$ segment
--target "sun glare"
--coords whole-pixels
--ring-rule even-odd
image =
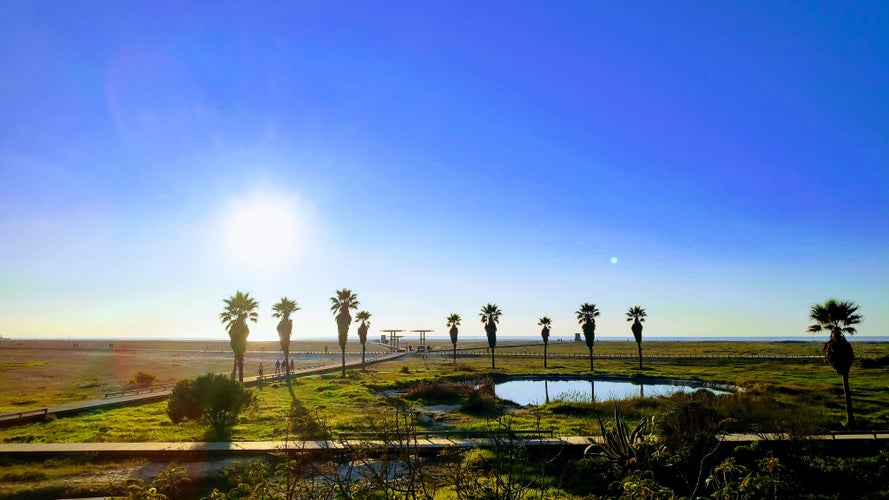
[[[286,263],[296,250],[297,236],[299,232],[299,222],[295,213],[295,202],[291,199],[275,195],[261,194],[232,204],[231,211],[228,218],[226,232],[226,242],[234,257],[242,261],[257,267],[276,267]]]

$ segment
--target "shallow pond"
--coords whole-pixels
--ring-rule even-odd
[[[515,379],[495,384],[495,393],[498,398],[512,401],[520,405],[539,405],[559,400],[577,402],[616,400],[638,397],[664,396],[679,392],[693,392],[702,388],[718,394],[723,394],[727,391],[703,387],[692,382],[668,381],[653,383],[644,383],[626,380],[564,379]]]

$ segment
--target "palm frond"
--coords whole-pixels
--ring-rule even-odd
[[[285,296],[277,303],[272,306],[273,313],[273,317],[280,318],[289,319],[290,314],[301,309],[295,301],[289,299]]]
[[[489,303],[482,307],[480,314],[481,321],[484,323],[499,323],[500,316],[502,315],[502,312],[498,305],[491,303]]]
[[[348,289],[344,288],[343,289],[336,291],[336,295],[330,298],[332,304],[330,310],[335,314],[342,310],[357,309],[360,304],[358,300],[357,294]]]
[[[810,307],[809,319],[815,323],[808,327],[808,332],[815,333],[825,330],[829,331],[833,335],[841,335],[846,334],[853,335],[857,332],[853,325],[859,324],[864,319],[863,316],[857,313],[859,306],[851,301],[841,301],[831,298],[826,301],[822,304],[816,304]]]
[[[635,321],[644,322],[647,315],[645,309],[638,305],[636,305],[629,308],[626,314],[627,320],[628,322]]]
[[[450,327],[459,326],[460,326],[462,319],[459,314],[453,313],[452,314],[448,316],[446,326]]]

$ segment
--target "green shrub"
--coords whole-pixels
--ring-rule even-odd
[[[227,435],[229,430],[238,420],[239,413],[244,409],[255,403],[254,393],[245,389],[241,383],[219,374],[208,374],[199,377],[193,381],[187,380],[180,381],[174,388],[168,401],[167,415],[175,424],[185,419],[197,420],[203,418],[211,425],[218,435],[223,436]]]
[[[405,399],[412,400],[422,400],[428,402],[433,402],[443,404],[460,403],[472,390],[471,385],[448,382],[440,383],[433,383],[421,382],[410,387],[410,388],[404,396]]]
[[[726,422],[722,419],[715,407],[717,396],[704,390],[688,394],[678,393],[668,398],[667,410],[656,417],[655,422],[660,440],[666,452],[666,460],[672,463],[671,480],[664,485],[681,494],[689,494],[699,488],[702,478],[699,470],[707,470],[713,465],[714,453],[719,443],[718,436],[724,432]]]
[[[173,423],[178,423],[186,419],[197,420],[201,419],[203,415],[203,406],[198,394],[194,389],[194,381],[190,380],[181,380],[176,385],[171,393],[168,403],[166,413]]]
[[[873,369],[884,368],[889,366],[889,356],[884,356],[875,359],[873,358],[860,358],[860,367],[864,369]]]
[[[237,422],[239,412],[254,403],[255,399],[252,392],[245,389],[242,383],[220,374],[207,374],[196,379],[194,383],[194,390],[198,395],[203,411],[203,416],[218,434],[226,435],[228,430]]]
[[[140,371],[139,370],[129,382],[129,385],[141,388],[148,387],[152,386],[156,380],[156,376],[153,374]]]
[[[490,379],[484,379],[473,388],[466,398],[465,404],[464,402],[459,411],[474,415],[482,415],[488,417],[493,417],[498,416],[502,413],[502,409],[499,404],[494,391],[494,382]]]

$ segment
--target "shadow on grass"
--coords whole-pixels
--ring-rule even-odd
[[[292,378],[292,374],[286,374],[285,377],[285,383],[287,387],[289,393],[291,397],[292,404],[298,403],[295,393],[293,389]]]
[[[291,432],[301,439],[306,440],[327,439],[330,437],[327,429],[322,423],[316,410],[306,408],[300,400],[294,398],[291,407],[291,413],[290,417],[291,423]]]

